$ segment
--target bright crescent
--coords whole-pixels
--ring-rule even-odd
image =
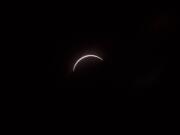
[[[91,57],[98,58],[96,59],[103,60],[101,57],[94,55],[86,55],[84,56],[83,56],[77,60],[75,64],[74,63],[73,72],[74,72],[76,67],[78,63],[84,59]]]

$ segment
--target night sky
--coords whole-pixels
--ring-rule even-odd
[[[115,13],[101,12],[92,15],[92,13],[86,14],[85,16],[75,17],[67,24],[64,21],[63,30],[60,29],[60,26],[56,29],[53,35],[54,36],[50,42],[52,48],[48,54],[51,57],[48,60],[48,66],[49,84],[49,88],[52,89],[51,95],[58,95],[62,97],[81,98],[111,99],[119,97],[136,96],[161,95],[168,95],[175,86],[174,70],[175,64],[173,64],[174,57],[171,55],[175,52],[178,39],[176,32],[178,19],[176,13],[176,8],[162,7],[164,8],[147,8],[121,9],[121,11],[115,11]],[[92,58],[87,59],[81,62],[77,67],[76,71],[72,72],[74,63],[82,56],[88,54],[96,54],[104,59],[104,61],[100,61]]]

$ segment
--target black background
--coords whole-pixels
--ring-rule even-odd
[[[157,95],[167,95],[175,92],[174,89],[178,85],[175,74],[176,74],[177,65],[173,62],[177,60],[177,49],[178,41],[177,30],[178,18],[175,7],[159,7],[155,8],[143,6],[144,7],[116,7],[113,11],[107,8],[103,10],[101,9],[92,12],[92,10],[83,10],[71,12],[71,16],[67,15],[61,16],[57,16],[53,19],[54,25],[51,30],[50,38],[46,39],[47,49],[46,53],[48,57],[46,61],[48,68],[47,80],[45,85],[50,90],[49,95],[54,96],[59,96],[70,99],[84,98],[99,99],[112,99],[118,97]],[[82,55],[91,53],[96,54],[104,58],[103,62],[89,60],[80,65],[75,72],[72,72],[73,65],[78,58]]]

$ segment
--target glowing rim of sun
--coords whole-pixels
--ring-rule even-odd
[[[94,55],[90,54],[92,55],[87,55],[83,56],[77,60],[73,67],[73,72],[74,72],[78,63],[84,59],[91,57],[93,57],[103,61],[104,60],[100,57],[96,55]]]

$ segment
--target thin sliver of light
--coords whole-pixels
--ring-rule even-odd
[[[103,60],[102,58],[96,55],[86,55],[84,56],[83,56],[77,60],[73,67],[73,72],[74,72],[78,63],[84,59],[91,57],[98,58],[96,59]]]

